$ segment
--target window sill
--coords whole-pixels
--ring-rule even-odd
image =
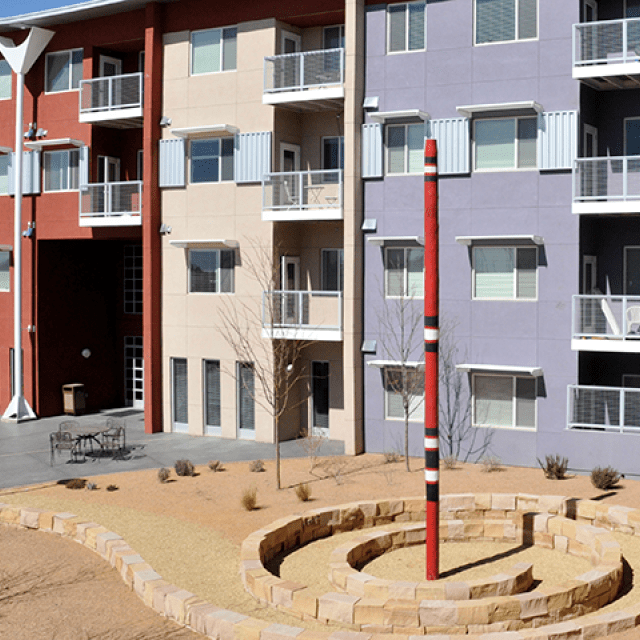
[[[72,89],[68,89],[57,91],[48,91],[50,92],[45,91],[43,95],[56,95],[64,93],[77,92],[79,92],[79,88],[70,88]]]
[[[478,169],[474,168],[472,173],[499,173],[522,172],[538,172],[540,168],[536,167],[517,168],[517,167],[504,168],[486,169]]]
[[[388,51],[387,50],[386,55],[396,56],[395,55],[407,54],[420,53],[425,53],[427,49],[426,48],[411,50],[393,51]]]
[[[501,41],[497,41],[478,43],[474,43],[473,47],[482,47],[494,45],[507,44],[515,44],[531,42],[535,42],[539,41],[539,37],[537,36],[534,38],[530,38],[516,39]]]
[[[490,429],[507,430],[511,431],[526,432],[531,432],[529,433],[537,432],[537,427],[524,427],[497,425],[484,425],[472,424],[473,428],[483,429],[481,428]]]
[[[237,72],[237,68],[235,69],[229,69],[217,71],[211,71],[199,73],[194,73],[190,70],[190,77],[197,77],[217,75]]]
[[[472,297],[472,301],[500,302],[538,302],[538,298],[496,298],[492,298]]]

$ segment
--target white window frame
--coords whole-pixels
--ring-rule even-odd
[[[5,171],[6,183],[6,187],[4,190],[0,190],[0,196],[9,195],[11,185],[9,183],[9,168],[11,164],[11,154],[6,153],[4,154],[0,154],[0,163],[4,164],[3,170]]]
[[[388,4],[386,14],[386,55],[393,55],[422,52],[426,51],[427,45],[427,3],[423,0],[416,0],[412,2]],[[424,5],[424,22],[423,47],[418,49],[409,49],[409,17],[410,13],[408,9],[409,5],[417,5],[420,4]],[[405,6],[405,45],[404,49],[397,51],[390,51],[391,41],[391,23],[389,15],[391,6],[396,8],[400,6]]]
[[[523,376],[504,374],[496,374],[472,373],[471,388],[472,386],[472,405],[471,422],[473,427],[478,428],[505,429],[509,430],[533,432],[537,431],[538,407],[538,399],[539,387],[537,377]],[[500,425],[493,425],[476,422],[476,381],[478,377],[499,378],[510,378],[512,381],[512,393],[511,397],[512,405],[512,421],[510,426]],[[516,399],[517,379],[533,380],[535,385],[534,420],[534,427],[516,425]]]
[[[3,59],[0,59],[0,76],[5,78],[8,74],[8,95],[4,95],[0,94],[0,101],[5,100],[11,100],[12,96],[12,71],[11,67],[7,61]]]
[[[76,148],[72,149],[67,149],[51,151],[44,151],[42,162],[43,170],[43,192],[50,193],[61,193],[77,191],[79,190],[80,178],[80,154],[79,149]],[[67,182],[70,188],[64,189],[49,189],[47,183],[48,182],[47,175],[48,173],[46,169],[47,163],[47,158],[54,154],[67,154],[68,158],[67,165]],[[75,176],[77,185],[73,186],[73,173],[74,167],[72,167],[71,158],[71,154],[75,154],[77,156],[77,160],[75,168],[76,176]]]
[[[199,295],[214,295],[235,294],[235,253],[233,249],[213,249],[188,249],[188,256],[187,272],[188,276],[188,293]],[[217,284],[216,291],[196,291],[192,290],[191,268],[191,258],[194,253],[218,253],[217,263],[218,265],[216,272],[216,282]],[[222,268],[221,264],[222,260],[221,254],[225,252],[231,254],[233,262],[233,267],[231,270],[231,291],[220,291],[222,281],[221,274]]]
[[[387,124],[385,127],[385,176],[409,176],[422,175],[424,171],[424,165],[423,161],[424,155],[424,144],[421,145],[420,151],[421,163],[420,170],[413,171],[409,171],[409,147],[408,143],[409,137],[409,127],[418,127],[424,129],[424,122],[418,123],[394,124]],[[402,172],[391,172],[389,169],[389,133],[391,129],[397,129],[404,128],[404,160]],[[421,139],[424,140],[424,133]]]
[[[341,46],[337,48],[344,48],[345,38],[345,24],[336,24],[334,25],[328,25],[323,28],[323,35],[322,42],[323,50],[327,50],[326,43],[326,32],[331,29],[339,29],[339,38],[341,41]]]
[[[235,140],[234,136],[220,136],[213,138],[203,138],[189,141],[189,185],[206,185],[235,182]],[[196,181],[193,180],[193,145],[202,142],[210,142],[219,140],[218,167],[218,180]],[[222,146],[224,140],[230,140],[232,145],[233,151],[232,156],[233,160],[232,164],[233,174],[230,179],[222,179]]]
[[[208,75],[216,73],[220,73],[233,72],[237,71],[237,59],[238,29],[237,25],[229,25],[229,26],[207,29],[195,30],[190,33],[190,49],[189,70],[190,76],[199,76]],[[216,31],[220,32],[220,68],[216,70],[198,72],[194,72],[193,66],[194,54],[193,37],[198,34]],[[236,49],[236,65],[232,68],[225,69],[224,54],[224,49],[225,31],[235,29]]]
[[[514,39],[477,43],[477,0],[473,0],[473,46],[488,46],[500,44],[523,42],[534,42],[539,40],[540,24],[540,4],[539,0],[536,0],[536,36],[532,38],[519,38],[517,33],[519,22],[520,4],[520,0],[513,0],[516,6],[515,11],[515,20]]]
[[[323,248],[321,251],[320,269],[321,273],[321,291],[343,291],[344,287],[344,250],[341,248]],[[338,255],[338,277],[339,289],[331,289],[327,288],[326,277],[324,266],[324,255],[330,252],[336,252]]]
[[[511,116],[496,118],[478,118],[473,120],[473,146],[472,150],[473,160],[473,171],[480,173],[507,172],[522,171],[538,171],[538,156],[537,139],[538,133],[536,116],[526,115],[522,116]],[[510,120],[514,122],[514,166],[510,167],[482,168],[477,168],[476,130],[476,127],[479,122],[498,121],[506,121]],[[529,119],[536,120],[536,161],[535,165],[527,167],[521,167],[517,166],[519,153],[520,138],[518,136],[518,120]]]
[[[221,363],[219,359],[206,358],[202,360],[202,380],[203,402],[203,422],[206,435],[221,435],[222,421],[222,388]],[[208,380],[207,371],[207,363],[217,363],[218,367],[218,385],[219,383],[218,393],[220,401],[219,411],[220,409],[219,425],[209,424],[207,406],[208,405],[207,398],[208,391],[207,384]]]
[[[399,417],[389,415],[389,398],[390,394],[396,394],[401,395],[402,391],[395,391],[389,390],[387,382],[387,377],[390,372],[397,372],[401,375],[402,371],[401,366],[389,366],[383,368],[384,402],[384,419],[390,421],[399,421],[404,422],[404,415]],[[408,422],[424,422],[424,391],[421,397],[411,393]],[[408,374],[424,378],[424,370],[421,368],[413,368],[405,367]]]
[[[410,295],[408,291],[408,275],[409,273],[407,268],[408,260],[407,252],[414,250],[424,252],[424,247],[417,246],[401,247],[400,246],[396,247],[389,246],[384,248],[384,262],[383,266],[384,270],[384,295],[385,299],[409,299],[420,300],[424,299],[424,286],[420,287],[418,295]],[[387,257],[388,250],[404,250],[404,270],[403,295],[397,296],[388,294],[388,280]],[[424,282],[424,266],[423,268],[423,284]]]
[[[10,292],[11,288],[11,251],[0,251],[0,256],[4,257],[6,256],[7,263],[6,278],[7,284],[6,288],[0,288],[0,292]]]
[[[74,87],[73,84],[73,54],[79,51],[83,54],[83,48],[75,48],[77,49],[72,49],[55,52],[47,53],[45,59],[45,94],[53,94],[79,90],[79,80],[78,82],[78,86]],[[68,88],[57,91],[51,91],[47,90],[49,83],[49,59],[54,56],[59,56],[63,54],[67,54],[69,58],[69,69]],[[81,61],[80,66],[84,65]]]
[[[539,294],[539,248],[536,246],[508,245],[474,245],[472,248],[472,300],[485,301],[500,301],[523,302],[537,302]],[[480,297],[476,296],[476,250],[491,248],[509,249],[515,251],[514,261],[513,294],[511,297]],[[517,252],[522,249],[531,250],[535,250],[535,256],[536,272],[535,285],[536,293],[535,297],[519,297],[517,289],[518,280],[517,275],[518,267]]]

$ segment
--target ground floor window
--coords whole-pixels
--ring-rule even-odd
[[[205,429],[209,435],[219,434],[221,426],[221,404],[220,381],[220,361],[216,360],[204,360],[203,364],[204,388],[205,422]]]
[[[237,419],[239,432],[240,436],[251,437],[255,437],[255,376],[253,363],[243,362],[238,362],[236,366],[237,370],[236,381],[237,379]]]
[[[408,398],[408,406],[409,422],[424,422],[424,371],[417,369],[387,368],[384,371],[385,397],[385,420],[404,420],[405,416],[404,405],[404,398]]]
[[[188,432],[188,370],[186,358],[172,358],[172,403],[173,430],[180,432]]]
[[[473,425],[478,426],[484,426],[529,429],[536,429],[536,412],[537,378],[505,375],[495,375],[473,374]]]

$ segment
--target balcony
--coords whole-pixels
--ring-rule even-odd
[[[573,78],[578,79],[596,89],[613,89],[636,88],[640,85],[640,19],[636,18],[591,22],[574,25],[573,36]]]
[[[572,310],[572,349],[576,351],[620,352],[625,353],[640,353],[640,297],[625,296],[577,295],[573,297]]]
[[[262,338],[279,339],[325,341],[339,341],[343,340],[342,317],[342,292],[328,291],[264,291],[262,305]]]
[[[142,72],[116,76],[95,78],[90,80],[81,80],[80,85],[80,101],[79,122],[84,123],[92,123],[115,128],[137,128],[142,127],[143,119],[143,88],[144,78]]]
[[[336,110],[342,107],[344,99],[344,48],[286,54],[264,58],[264,80],[263,103],[284,106],[302,111]]]
[[[265,174],[262,184],[262,221],[294,221],[343,220],[343,170],[325,170],[323,171],[302,171]]]
[[[575,160],[573,172],[573,195],[572,210],[574,214],[640,213],[640,156],[619,156],[621,157],[591,158],[580,158]]]
[[[80,208],[79,227],[107,227],[138,226],[142,224],[141,210],[142,200],[142,181],[129,181],[125,182],[96,183],[80,186]]]
[[[567,428],[572,429],[621,432],[640,432],[640,389],[596,386],[569,385],[568,391],[567,409],[568,407]]]

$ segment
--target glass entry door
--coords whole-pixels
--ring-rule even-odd
[[[173,431],[177,432],[188,433],[188,377],[187,362],[186,358],[172,358],[172,419]]]
[[[312,434],[329,437],[329,362],[313,361],[312,366]]]
[[[144,369],[143,346],[143,338],[140,336],[129,336],[124,338],[125,360],[125,404],[136,409],[144,409]]]

